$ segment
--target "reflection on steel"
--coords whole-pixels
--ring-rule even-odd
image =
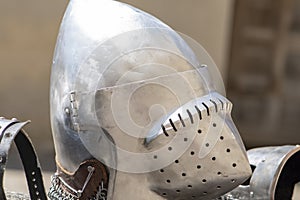
[[[252,177],[246,182],[228,194],[224,196],[224,199],[243,200],[248,200],[252,199],[255,200],[259,199],[266,200],[281,200],[292,199],[294,187],[300,180],[300,146],[279,146],[277,147],[265,147],[253,149],[248,151],[248,155],[249,159],[253,172]]]
[[[32,200],[46,200],[46,196],[40,167],[37,156],[29,138],[22,128],[30,121],[24,122],[20,122],[14,118],[10,120],[4,118],[0,118],[0,200],[13,199],[19,199],[24,197],[26,200],[25,196],[13,193],[9,193],[6,195],[3,188],[3,176],[5,171],[8,158],[8,154],[13,142],[15,142],[25,171],[30,196]]]
[[[69,4],[60,29],[53,64],[51,82],[51,120],[56,151],[57,168],[67,174],[75,174],[83,162],[94,157],[106,165],[109,176],[107,199],[143,199],[147,200],[180,199],[210,199],[215,198],[231,190],[246,180],[250,175],[251,171],[243,144],[231,118],[232,105],[224,96],[221,78],[216,78],[217,68],[205,50],[193,40],[177,33],[158,19],[142,11],[120,2],[108,0],[72,0]]]

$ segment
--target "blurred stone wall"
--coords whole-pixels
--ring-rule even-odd
[[[54,157],[49,118],[49,81],[51,62],[60,22],[68,1],[64,0],[53,0],[49,1],[41,0],[29,0],[25,1],[11,0],[0,0],[0,67],[1,71],[0,86],[0,115],[10,118],[16,117],[22,120],[30,119],[32,122],[26,129],[29,133],[36,147],[41,159],[43,168],[49,170],[54,170]],[[126,0],[126,2],[149,12],[162,20],[178,31],[186,34],[195,39],[206,48],[222,71],[223,75],[226,71],[225,65],[228,52],[229,34],[233,0],[227,0],[223,1],[215,0],[150,0]],[[11,161],[11,167],[15,167],[14,161]],[[12,156],[11,160],[16,159]]]

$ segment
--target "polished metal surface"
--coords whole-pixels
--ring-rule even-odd
[[[250,162],[253,172],[251,178],[241,186],[224,196],[224,199],[239,200],[259,199],[260,200],[279,200],[292,199],[293,194],[295,185],[297,183],[300,181],[300,174],[299,170],[300,166],[300,146],[289,146],[265,147],[253,149],[248,151],[249,162]]]
[[[51,120],[55,144],[57,165],[69,174],[74,173],[82,162],[93,157],[105,164],[110,172],[107,200],[129,199],[156,200],[165,199],[210,199],[215,198],[229,191],[243,182],[251,173],[243,144],[231,118],[232,105],[224,96],[217,68],[205,50],[191,39],[178,33],[151,15],[125,4],[110,0],[71,0],[61,26],[54,57],[51,79]]]
[[[0,199],[2,200],[11,199],[17,197],[17,195],[9,198],[4,190],[4,184],[3,179],[8,159],[8,154],[14,142],[16,146],[25,172],[29,193],[32,200],[46,200],[46,197],[41,170],[37,156],[33,146],[29,138],[22,128],[30,121],[25,122],[21,122],[14,118],[10,120],[2,117],[0,119]]]

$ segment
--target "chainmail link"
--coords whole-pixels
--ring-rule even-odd
[[[7,200],[30,200],[30,197],[27,195],[19,193],[13,192],[6,192],[6,196]]]
[[[56,175],[53,175],[51,178],[51,186],[49,190],[48,196],[50,200],[79,200],[80,198],[66,190],[61,187],[62,183]],[[96,194],[87,199],[88,200],[107,200],[107,189],[100,185]]]

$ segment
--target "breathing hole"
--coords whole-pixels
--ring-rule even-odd
[[[197,165],[197,169],[201,169],[201,165]]]
[[[229,149],[230,148],[226,149],[226,152],[230,153],[232,151]]]
[[[202,182],[205,183],[208,181],[205,179],[203,179]]]
[[[221,175],[222,173],[221,172],[217,172],[217,175]]]
[[[188,185],[188,188],[192,188],[192,185]]]
[[[164,196],[167,196],[167,194],[165,193],[161,194]]]
[[[237,165],[238,164],[234,163],[231,165],[235,168]]]
[[[177,194],[178,193],[182,192],[180,190],[176,190]]]
[[[221,186],[217,186],[217,189],[221,189]]]
[[[166,180],[167,183],[171,183],[171,181],[170,180]]]
[[[208,147],[209,147],[209,143],[206,143],[205,146]]]
[[[157,159],[157,155],[154,155],[153,158],[156,159]]]
[[[234,179],[232,179],[231,182],[234,183],[237,181]]]
[[[220,136],[220,139],[223,140],[224,140],[224,136]]]
[[[216,159],[216,157],[212,157],[212,160],[215,161]]]
[[[199,128],[198,133],[201,134],[202,132],[201,128],[200,130]]]
[[[187,142],[188,140],[188,138],[184,138],[184,142]]]
[[[213,127],[216,127],[218,125],[215,123],[213,123]]]
[[[180,160],[175,160],[175,164],[176,162],[178,165],[179,161]]]
[[[182,176],[185,177],[186,175],[186,173],[182,173]]]
[[[159,171],[162,173],[164,173],[164,170],[162,169]]]
[[[168,147],[168,150],[171,151],[172,151],[172,147]]]
[[[193,151],[192,150],[190,154],[193,155],[196,153]]]

